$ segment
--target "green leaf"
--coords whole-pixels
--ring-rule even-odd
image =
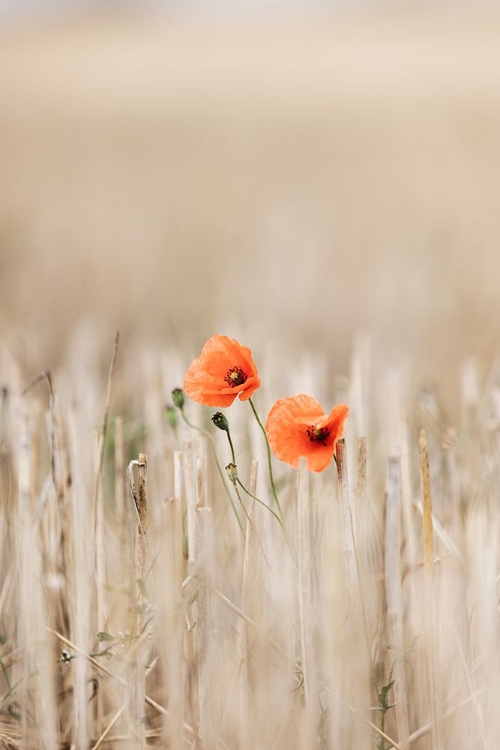
[[[383,687],[377,697],[379,701],[380,706],[386,711],[390,708],[388,701],[388,695],[390,691],[394,684],[395,680],[391,680],[388,684]]]
[[[373,681],[376,685],[382,678],[384,673],[384,661],[380,660],[375,665],[373,669]]]
[[[105,642],[103,641],[112,642],[117,640],[115,636],[114,636],[109,633],[101,631],[97,633],[97,637],[100,643],[101,642]]]

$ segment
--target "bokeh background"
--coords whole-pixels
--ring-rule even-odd
[[[80,326],[94,326],[111,351],[112,332],[119,327],[123,341],[136,337],[183,347],[191,356],[214,331],[242,336],[253,349],[274,344],[323,350],[337,371],[347,370],[353,338],[366,331],[389,361],[405,360],[421,378],[446,382],[470,354],[489,366],[500,348],[500,9],[496,4],[412,3],[272,6],[238,4],[238,11],[213,3],[137,6],[93,3],[92,7],[25,9],[19,14],[5,1],[0,23],[0,335],[30,377],[45,367],[57,367]]]

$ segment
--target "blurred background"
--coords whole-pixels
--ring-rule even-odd
[[[337,371],[347,370],[353,337],[366,330],[389,359],[404,359],[424,378],[446,378],[468,354],[490,363],[499,350],[500,282],[500,9],[496,4],[354,3],[331,4],[238,2],[230,6],[215,2],[76,5],[2,1],[0,18],[0,336],[29,374],[58,365],[79,326],[92,324],[106,342],[108,358],[114,330],[168,345],[183,345],[191,357],[214,331],[241,336],[253,350],[281,345],[322,349]]]

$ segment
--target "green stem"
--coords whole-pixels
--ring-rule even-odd
[[[277,519],[284,531],[283,524],[281,519],[278,514],[274,511],[264,502],[257,497],[246,488],[238,477],[236,481],[243,490],[247,495],[255,500],[263,506]],[[228,440],[230,447],[232,458],[232,463],[237,467],[234,448],[230,434],[230,430],[227,428],[226,432]]]
[[[256,496],[247,489],[238,477],[237,482],[238,484],[247,495],[256,501],[268,510],[277,520],[285,533],[286,533],[282,523],[281,519],[278,514],[263,501]]]
[[[298,564],[295,551],[292,545],[285,525],[282,519],[274,510],[259,498],[248,490],[243,484],[238,477],[237,482],[242,489],[246,494],[268,510],[276,519],[280,525],[284,535],[285,540],[289,549],[295,564],[297,566]]]
[[[232,463],[236,465],[235,453],[234,448],[230,434],[229,428],[226,432],[230,447],[232,458]]]
[[[247,519],[249,525],[253,530],[262,552],[265,561],[270,571],[271,569],[270,564],[261,541],[258,535],[255,530],[252,519],[250,518],[246,509],[244,505],[240,494],[238,488],[238,483],[244,490],[244,488],[238,478],[233,484],[234,489],[243,511]]]
[[[276,489],[272,467],[271,450],[265,429],[261,421],[251,398],[249,400],[253,412],[259,426],[265,438],[267,454],[268,464],[268,468],[272,493],[277,506],[280,517],[283,521],[283,515]]]
[[[237,477],[235,485],[235,490],[242,506],[244,508],[236,486],[236,482],[246,494],[268,510],[277,520],[282,530],[287,544],[290,550],[295,563],[297,563],[296,556],[290,541],[287,530],[281,515],[277,514],[272,508],[251,492],[248,490],[238,477]],[[232,461],[235,466],[237,465],[234,448],[230,434],[230,430],[228,428],[226,431],[230,447],[232,457]],[[278,510],[281,511],[281,510],[278,502]],[[245,508],[244,511],[246,515]]]
[[[225,490],[228,497],[239,527],[244,536],[245,533],[243,526],[231,494],[227,486],[224,474],[218,458],[215,442],[212,436],[207,431],[191,422],[186,415],[183,408],[179,408],[183,419],[188,426],[204,435],[209,440],[213,450],[214,456],[219,474]]]

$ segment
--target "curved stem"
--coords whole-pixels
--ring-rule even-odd
[[[268,463],[268,468],[270,480],[271,487],[273,496],[276,503],[281,520],[283,520],[283,516],[276,489],[272,467],[271,451],[269,443],[265,429],[259,417],[255,407],[251,398],[249,400],[250,404],[255,417],[264,436],[266,444],[267,455]]]
[[[241,488],[246,494],[268,510],[277,520],[285,533],[286,533],[282,523],[281,519],[277,513],[269,506],[263,501],[255,495],[248,490],[243,484],[239,478],[236,481]]]
[[[244,489],[238,478],[233,484],[234,489],[243,511],[245,515],[249,525],[252,529],[258,542],[262,552],[265,561],[270,571],[271,569],[270,564],[265,552],[264,548],[260,539],[256,532],[253,522],[248,513],[245,507],[238,489],[238,483]],[[259,502],[262,502],[258,498],[254,498]]]
[[[237,483],[247,495],[253,499],[268,510],[276,519],[280,525],[284,535],[287,546],[288,546],[295,564],[298,565],[295,551],[292,545],[285,525],[282,519],[274,510],[259,498],[248,490],[243,484],[239,478],[236,479]]]
[[[236,493],[246,515],[246,513],[236,485],[239,485],[246,494],[268,510],[277,520],[282,530],[287,544],[290,550],[295,563],[297,564],[296,555],[291,543],[284,521],[281,515],[281,510],[278,502],[278,509],[280,513],[276,513],[273,509],[254,494],[248,490],[237,475],[235,482],[233,482]],[[228,428],[226,432],[229,443],[234,466],[237,466],[236,461],[234,448],[230,434],[230,430]]]
[[[230,492],[227,486],[224,474],[218,458],[215,442],[211,434],[202,428],[192,423],[187,417],[183,408],[179,408],[183,419],[188,426],[204,435],[209,440],[213,450],[214,456],[219,474],[229,500],[240,529],[243,534],[245,534],[241,520]]]
[[[278,514],[274,511],[264,502],[257,497],[246,488],[237,476],[236,481],[247,495],[252,498],[266,508],[277,519],[281,526],[284,532],[286,533],[283,525],[282,520]],[[230,434],[230,430],[227,428],[226,432],[230,447],[232,458],[232,463],[237,467],[234,448]]]

